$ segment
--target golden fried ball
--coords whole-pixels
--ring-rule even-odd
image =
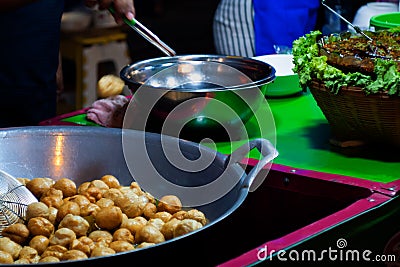
[[[46,250],[49,244],[49,240],[48,237],[41,235],[37,235],[32,238],[29,243],[29,246],[35,249],[38,253],[40,255]]]
[[[118,179],[115,176],[111,175],[106,175],[102,176],[100,180],[107,184],[109,188],[120,188],[121,186]]]
[[[61,259],[63,254],[69,250],[65,247],[60,245],[51,245],[45,250],[41,256],[41,258],[47,257],[50,256],[55,257],[59,259]]]
[[[173,195],[167,195],[165,196],[164,196],[160,199],[157,207],[158,209],[158,211],[166,211],[172,214],[173,214],[181,210],[182,208],[182,204],[180,200],[177,196]]]
[[[87,236],[95,242],[100,242],[104,240],[107,244],[110,244],[112,242],[113,238],[112,234],[110,232],[102,230],[96,230],[92,232]]]
[[[92,252],[90,256],[91,257],[97,257],[110,255],[115,254],[115,251],[112,249],[108,247],[95,247]]]
[[[134,237],[130,231],[128,230],[130,229],[123,228],[119,228],[121,229],[117,229],[113,234],[113,241],[126,241],[130,243],[134,243]]]
[[[148,219],[154,218],[153,217],[156,213],[157,212],[157,208],[155,204],[149,202],[149,203],[146,204],[143,210],[143,215]]]
[[[117,76],[112,74],[109,74],[102,76],[99,80],[97,84],[97,93],[99,97],[104,98],[121,94],[125,85],[123,80]]]
[[[41,263],[45,263],[60,262],[60,259],[54,256],[44,256],[46,257],[42,257],[39,261]]]
[[[165,239],[163,235],[155,226],[151,225],[144,225],[137,233],[136,231],[135,238],[136,242],[141,243],[141,242],[156,243],[160,243],[165,241]]]
[[[62,261],[73,260],[78,260],[87,259],[88,257],[85,253],[79,250],[77,250],[71,249],[73,250],[69,250],[64,253],[61,258]]]
[[[104,197],[102,198],[96,202],[96,206],[97,204],[100,208],[111,207],[109,206],[114,206],[114,202],[111,199],[105,198]]]
[[[173,218],[177,218],[175,219],[181,220],[185,219],[187,215],[187,211],[183,210],[179,211],[173,214],[172,217]]]
[[[176,227],[180,222],[181,221],[175,218],[172,218],[172,219],[165,223],[161,229],[161,232],[164,236],[166,240],[172,239],[174,236],[174,232]]]
[[[164,211],[160,211],[162,212],[158,212],[154,214],[153,219],[157,219],[156,218],[160,219],[164,222],[168,222],[172,217],[172,214],[168,212]]]
[[[87,205],[82,207],[80,215],[84,217],[91,216],[95,216],[97,213],[101,208],[97,205],[93,203],[91,203]]]
[[[96,180],[91,181],[89,187],[89,188],[94,187],[100,189],[100,190],[102,194],[109,189],[109,186],[103,181],[98,179],[94,179]]]
[[[68,228],[60,228],[49,238],[50,244],[50,246],[57,245],[63,246],[68,248],[72,241],[76,239],[76,235],[75,232]]]
[[[54,183],[52,187],[54,188],[62,191],[64,198],[74,196],[77,192],[77,187],[75,183],[75,182],[70,179],[66,178],[61,178]]]
[[[10,264],[14,263],[14,260],[10,253],[3,251],[0,250],[0,264]]]
[[[48,237],[54,232],[54,226],[48,219],[41,217],[36,217],[29,220],[27,225],[30,233],[31,233],[32,236],[41,235]]]
[[[57,215],[58,211],[58,209],[54,207],[49,207],[48,212],[48,219],[51,223],[55,224],[56,222]]]
[[[177,224],[174,230],[174,237],[176,237],[181,236],[196,230],[201,228],[203,225],[199,222],[193,219],[184,219]]]
[[[70,246],[70,249],[79,250],[83,252],[88,256],[90,256],[92,250],[95,246],[94,241],[88,237],[87,236],[83,236],[78,239],[73,240]]]
[[[17,259],[22,248],[22,246],[15,242],[10,239],[11,238],[5,237],[1,237],[0,240],[0,250],[6,252],[10,254],[15,261]]]
[[[207,220],[204,213],[196,209],[190,209],[192,210],[188,210],[186,214],[185,219],[192,219],[197,221],[201,223],[204,227],[205,224],[206,226]]]
[[[3,237],[7,237],[9,238],[15,242],[22,245],[28,238],[30,234],[28,229],[26,225],[22,223],[16,223],[11,225],[10,225],[3,229],[2,233],[1,233]]]
[[[123,193],[118,189],[114,188],[110,188],[110,189],[104,192],[103,197],[111,200],[115,203],[119,202],[118,201],[118,199],[123,198],[125,197]]]
[[[45,204],[42,202],[36,202],[32,203],[27,206],[26,215],[26,220],[28,221],[32,218],[37,217],[41,217],[48,218],[49,216],[49,207]]]
[[[62,220],[59,225],[58,228],[66,228],[70,229],[74,232],[77,237],[85,236],[86,235],[88,231],[90,226],[88,221],[79,215],[67,214]]]
[[[147,224],[147,220],[143,217],[139,216],[138,217],[126,219],[124,219],[121,225],[121,228],[125,228],[129,230],[133,235],[135,235],[137,231]]]
[[[136,249],[135,248],[134,245],[126,241],[120,240],[116,240],[118,241],[113,241],[109,246],[109,248],[113,249],[116,253],[121,252],[132,250]]]
[[[99,228],[104,229],[111,230],[116,228],[120,226],[122,222],[122,212],[120,208],[116,206],[112,206],[108,207],[105,207],[97,212],[95,219],[96,224]]]
[[[76,215],[80,215],[81,212],[80,209],[79,205],[75,202],[68,201],[59,207],[56,220],[59,222],[68,214]]]
[[[26,187],[31,191],[36,198],[40,199],[43,193],[50,189],[50,188],[54,182],[52,179],[48,178],[33,178],[33,179],[26,183]]]
[[[147,225],[152,225],[158,229],[159,230],[161,230],[162,226],[163,228],[164,222],[164,221],[159,218],[155,218],[148,220]]]
[[[153,246],[154,244],[155,246],[155,243],[143,242],[141,243],[140,244],[136,246],[136,249],[144,248]]]
[[[88,198],[82,195],[78,195],[80,194],[72,196],[68,199],[69,201],[76,202],[79,206],[81,209],[87,205],[91,203]]]
[[[21,250],[19,256],[20,259],[27,259],[30,261],[28,262],[34,263],[39,261],[39,257],[38,252],[37,250],[29,246],[24,246]]]

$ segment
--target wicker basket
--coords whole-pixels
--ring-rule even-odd
[[[325,116],[331,127],[332,134],[334,139],[340,142],[351,141],[371,142],[381,144],[386,144],[400,146],[400,97],[391,97],[384,93],[366,95],[361,88],[355,87],[348,87],[342,88],[338,94],[331,93],[329,89],[322,83],[314,80],[308,86],[311,93]]]

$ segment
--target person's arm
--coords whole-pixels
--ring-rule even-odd
[[[130,20],[134,19],[135,14],[134,1],[132,0],[85,0],[85,4],[89,7],[93,7],[97,5],[98,5],[99,9],[102,10],[109,8],[113,3],[114,8],[116,12],[113,15],[117,23],[120,24],[123,22],[122,18],[125,17]]]
[[[37,0],[2,0],[0,3],[0,13],[12,11],[17,9],[28,4],[35,2]]]

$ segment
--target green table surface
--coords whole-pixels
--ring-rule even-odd
[[[398,148],[392,147],[369,146],[365,145],[357,147],[343,148],[330,144],[330,127],[311,94],[303,92],[294,96],[280,98],[268,99],[261,109],[251,121],[246,124],[250,139],[260,137],[272,140],[280,154],[273,162],[279,164],[295,168],[354,177],[377,182],[389,183],[400,178],[400,154]],[[222,153],[229,154],[246,140],[241,141],[221,142],[210,145]],[[85,114],[64,118],[63,121],[73,122],[82,125],[94,125],[85,119]],[[276,137],[270,134],[271,130],[262,131],[266,127],[271,128],[271,119],[276,131]],[[254,150],[249,154],[249,158],[260,158],[259,153]],[[271,118],[262,117],[271,112]]]

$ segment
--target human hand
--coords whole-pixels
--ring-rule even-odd
[[[116,23],[121,24],[123,23],[123,18],[125,17],[129,20],[133,19],[135,15],[134,0],[85,0],[85,4],[89,7],[93,7],[97,6],[101,10],[107,9],[112,6],[114,6],[113,7],[115,11],[113,14]]]

